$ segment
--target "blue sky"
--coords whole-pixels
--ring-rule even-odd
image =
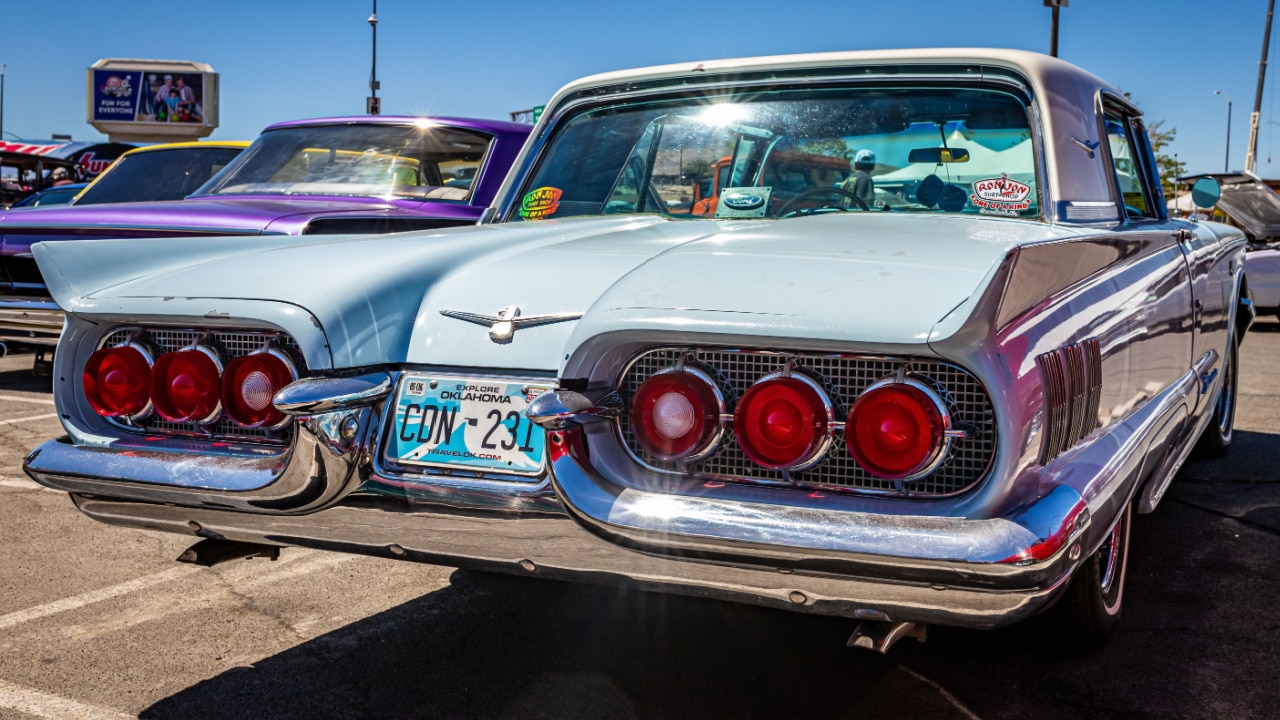
[[[1051,12],[1038,0],[848,0],[839,3],[786,0],[599,2],[424,2],[420,0],[380,0],[378,69],[385,114],[442,114],[496,118],[542,102],[562,85],[582,75],[646,65],[778,53],[909,47],[986,46],[1048,51]],[[5,135],[47,139],[51,133],[71,133],[77,140],[102,137],[84,121],[84,69],[102,57],[185,59],[210,63],[222,76],[221,126],[213,138],[250,140],[272,121],[363,112],[370,63],[369,0],[226,0],[198,3],[108,0],[51,2],[9,1],[0,14],[0,61],[8,65],[4,115]],[[1095,73],[1132,95],[1149,117],[1178,129],[1173,149],[1193,172],[1222,170],[1226,130],[1226,102],[1212,90],[1222,89],[1234,102],[1231,142],[1231,169],[1243,168],[1267,0],[1073,0],[1062,12],[1060,56]],[[1273,51],[1259,139],[1259,170],[1266,177],[1280,177],[1280,126],[1272,88],[1280,78],[1280,60]]]

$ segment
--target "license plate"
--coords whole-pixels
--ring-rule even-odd
[[[401,381],[394,406],[393,425],[389,430],[386,451],[387,459],[403,464],[454,468],[532,476],[541,475],[545,454],[545,431],[528,420],[523,413],[534,397],[549,389],[550,385],[527,382],[491,379],[421,375],[405,375]]]

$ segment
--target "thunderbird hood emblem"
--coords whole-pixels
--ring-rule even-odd
[[[521,316],[519,306],[510,305],[499,310],[496,316],[484,315],[452,310],[441,310],[440,315],[479,325],[490,326],[489,336],[492,341],[499,344],[511,343],[515,331],[522,327],[530,327],[580,319],[584,313],[560,313],[539,315]]]

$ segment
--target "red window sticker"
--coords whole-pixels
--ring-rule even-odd
[[[540,187],[526,194],[523,198],[519,214],[523,218],[529,220],[536,220],[545,218],[555,213],[558,209],[559,202],[563,190],[553,187]]]
[[[970,196],[970,202],[982,212],[1001,214],[1016,214],[1021,211],[1029,209],[1030,205],[1028,198],[1032,188],[1027,184],[1008,178],[1006,174],[996,178],[983,179],[973,183],[973,192]]]

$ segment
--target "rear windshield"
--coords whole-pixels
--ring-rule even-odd
[[[243,149],[232,147],[183,147],[139,152],[123,156],[75,201],[76,206],[94,204],[180,200],[193,193],[236,157]]]
[[[472,184],[493,138],[482,133],[426,123],[419,125],[334,125],[288,127],[266,132],[221,176],[200,190],[201,195],[227,195],[248,194],[398,197],[462,202],[470,198]]]
[[[517,221],[585,215],[652,213],[677,218],[722,217],[774,218],[801,214],[874,211],[978,214],[1029,217],[1040,215],[1032,136],[1027,106],[1011,94],[980,88],[859,87],[754,91],[748,95],[692,95],[678,99],[644,100],[586,109],[560,122],[508,218]]]

